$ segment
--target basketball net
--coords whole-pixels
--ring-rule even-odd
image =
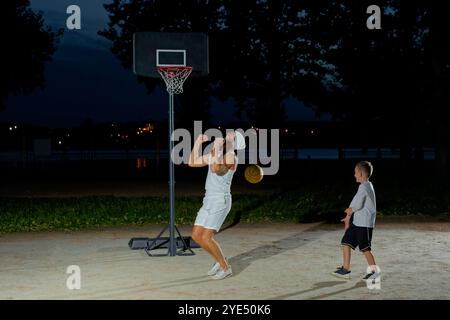
[[[169,94],[181,94],[183,91],[183,85],[185,81],[192,72],[192,67],[180,66],[172,67],[158,67],[157,70],[158,72],[164,80],[166,84],[166,89]]]

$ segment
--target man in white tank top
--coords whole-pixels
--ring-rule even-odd
[[[234,150],[245,149],[245,139],[238,131],[227,134],[226,138],[216,138],[211,153],[199,157],[199,148],[203,142],[209,141],[207,135],[200,135],[196,140],[189,159],[189,166],[194,167],[201,167],[208,166],[208,172],[205,184],[205,195],[203,199],[203,204],[198,213],[192,232],[192,238],[205,250],[214,258],[215,262],[207,274],[215,279],[220,280],[232,275],[232,270],[225,258],[219,245],[213,238],[215,234],[219,231],[231,208],[232,199],[231,196],[231,185],[233,176],[238,164],[238,160]],[[224,144],[226,149],[224,154],[223,149]]]

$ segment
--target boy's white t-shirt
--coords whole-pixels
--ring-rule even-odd
[[[358,190],[356,194],[351,202],[349,207],[352,208],[353,214],[353,224],[356,226],[373,228],[375,224],[376,216],[376,203],[375,192],[372,184],[369,180],[360,184]]]

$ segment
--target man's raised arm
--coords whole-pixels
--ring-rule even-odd
[[[189,157],[188,164],[191,167],[202,167],[207,165],[208,163],[207,159],[207,155],[201,156],[199,154],[199,149],[202,143],[208,141],[208,137],[205,135],[199,135],[196,140],[194,144],[193,148]]]

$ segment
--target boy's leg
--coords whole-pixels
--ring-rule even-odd
[[[351,250],[350,246],[346,245],[344,245],[342,246],[343,252],[343,268],[347,270],[350,270],[351,251]]]
[[[376,272],[377,271],[375,265],[376,267],[376,263],[373,255],[370,250],[365,250],[367,251],[363,251],[363,253],[366,259],[368,264],[372,269],[372,271]]]
[[[372,234],[373,228],[360,228],[360,231],[358,235],[359,237],[359,248],[362,248],[361,252],[363,253],[366,259],[368,264],[372,270],[373,272],[377,272],[375,259],[371,251],[371,246]]]
[[[343,263],[342,267],[338,269],[331,273],[332,275],[337,277],[346,279],[350,279],[351,274],[350,267],[350,261],[351,251],[350,253],[351,248],[350,246],[346,244],[342,244],[343,258]]]
[[[356,227],[351,223],[349,228],[346,230],[342,239],[341,242],[343,253],[343,268],[349,271],[350,270],[351,250],[356,248],[358,244],[357,237],[357,227]]]

